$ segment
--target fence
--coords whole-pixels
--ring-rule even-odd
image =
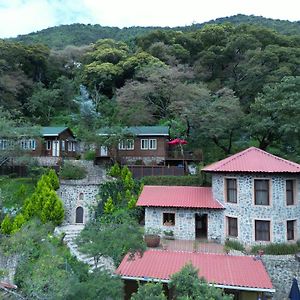
[[[128,165],[129,170],[132,172],[133,176],[135,179],[139,179],[145,176],[161,176],[165,175],[174,176],[181,176],[185,175],[185,172],[183,167],[169,166],[154,166],[134,165]]]

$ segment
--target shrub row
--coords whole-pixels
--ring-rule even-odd
[[[282,255],[295,254],[300,251],[300,246],[298,242],[296,244],[278,243],[273,243],[266,245],[256,245],[251,248],[251,252],[254,254],[257,254],[259,249],[264,251],[264,254],[275,255]]]
[[[196,176],[189,175],[191,176],[147,176],[142,178],[142,181],[144,185],[157,185],[174,186],[201,186],[202,184],[202,180],[200,176]]]

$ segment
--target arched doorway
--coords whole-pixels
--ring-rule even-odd
[[[83,216],[84,212],[82,206],[81,208],[80,206],[76,208],[76,218],[75,223],[83,223]]]

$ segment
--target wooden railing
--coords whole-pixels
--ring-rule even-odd
[[[185,151],[181,152],[180,150],[168,150],[166,154],[166,159],[173,160],[181,160],[179,159],[186,160],[190,160],[201,161],[202,159],[202,153],[200,152],[196,153],[196,152],[189,151]]]
[[[162,176],[166,175],[171,176],[181,176],[185,175],[185,172],[183,167],[169,166],[158,166],[132,165],[128,165],[129,170],[132,172],[134,178],[139,179],[145,176]]]

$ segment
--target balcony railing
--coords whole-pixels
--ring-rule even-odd
[[[169,160],[190,160],[201,161],[202,159],[202,153],[200,152],[185,151],[181,152],[180,150],[168,150],[166,154],[166,159]]]

